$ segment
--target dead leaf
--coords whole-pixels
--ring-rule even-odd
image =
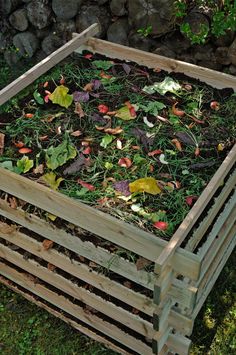
[[[1,226],[1,232],[4,234],[8,235],[13,233],[17,230],[17,226],[13,225],[3,224],[5,225]]]
[[[122,133],[123,131],[123,129],[119,126],[118,126],[114,128],[108,128],[104,129],[104,132],[112,135],[116,135]]]
[[[124,282],[123,285],[128,288],[131,289],[132,287],[132,283],[131,282],[127,280],[127,281]]]
[[[12,209],[17,209],[18,205],[17,200],[15,197],[10,197],[9,200],[9,204]]]
[[[141,257],[139,257],[139,258],[136,262],[136,264],[135,264],[138,271],[143,269],[147,266],[152,264],[153,263],[149,260],[145,258]]]
[[[91,82],[87,84],[83,87],[83,90],[87,92],[91,92],[93,89],[94,85],[95,84]]]
[[[78,137],[82,135],[83,133],[79,130],[77,130],[73,132],[69,135],[76,137]]]
[[[175,146],[178,151],[182,152],[182,148],[181,144],[179,140],[175,138],[176,139],[172,139],[171,141]]]
[[[120,158],[118,162],[118,165],[122,167],[129,168],[130,166],[131,168],[132,162],[129,158],[125,157],[124,158]]]
[[[138,179],[129,184],[129,188],[131,193],[138,192],[145,192],[154,195],[160,194],[161,193],[161,189],[158,187],[157,182],[158,181],[151,177],[148,177],[144,178]]]
[[[117,149],[122,150],[122,141],[119,139],[117,139],[116,143]]]
[[[99,265],[98,264],[92,261],[89,262],[89,267],[94,268],[95,268]]]
[[[80,103],[78,102],[75,103],[75,108],[74,112],[79,115],[80,118],[82,118],[86,115],[85,114]]]
[[[46,239],[45,239],[42,244],[44,250],[48,250],[52,248],[54,243],[53,241]]]
[[[63,175],[70,175],[76,173],[80,171],[87,165],[88,165],[87,161],[83,154],[80,154],[78,158],[63,171]]]
[[[39,164],[34,170],[33,168],[33,173],[36,174],[43,174],[44,172],[44,164]]]
[[[1,133],[0,134],[0,155],[2,155],[4,150],[5,140],[5,134]]]
[[[47,266],[48,270],[53,271],[55,271],[56,267],[56,266],[50,263],[48,263]]]
[[[92,185],[80,179],[78,179],[77,182],[79,184],[83,187],[87,188],[89,191],[94,191],[95,189],[96,188]]]
[[[138,315],[140,312],[138,309],[134,308],[132,308],[132,312],[133,314]]]

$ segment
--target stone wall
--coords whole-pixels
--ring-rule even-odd
[[[174,0],[0,0],[0,53],[3,53],[8,64],[13,65],[23,58],[29,58],[33,57],[40,60],[66,42],[71,36],[71,32],[80,32],[96,21],[102,26],[98,37],[114,42],[149,51],[169,57],[186,61],[218,70],[224,70],[232,74],[236,74],[236,39],[234,33],[230,33],[218,39],[210,38],[206,45],[193,45],[179,32],[174,13]],[[188,16],[192,29],[202,23],[210,25],[210,15],[198,11],[194,8]],[[147,36],[137,33],[137,29],[152,27],[151,33]]]

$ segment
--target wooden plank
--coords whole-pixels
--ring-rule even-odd
[[[37,64],[22,75],[0,91],[0,106],[10,99],[22,90],[32,83],[43,74],[53,67],[73,52],[76,48],[82,44],[90,37],[98,33],[99,31],[99,24],[93,24],[85,30],[79,34],[76,34],[73,39],[72,39],[64,45],[42,60]]]
[[[180,334],[170,334],[168,338],[166,343],[170,351],[175,353],[183,355],[187,355],[190,353],[191,341],[191,340],[187,338]]]
[[[166,343],[171,331],[172,331],[172,328],[167,325],[169,324],[166,324],[162,330],[155,332],[152,341],[152,347],[153,353],[158,355],[162,352],[163,348],[166,344]]]
[[[207,230],[212,223],[214,219],[218,213],[234,187],[236,183],[236,170],[229,178],[220,194],[215,200],[214,204],[208,212],[207,216],[204,219],[200,224],[192,236],[188,241],[184,249],[190,251],[194,251],[205,234]]]
[[[154,309],[155,308],[151,299],[124,286],[110,279],[106,276],[93,270],[88,266],[73,259],[71,259],[67,256],[59,252],[53,248],[48,250],[44,249],[41,243],[26,235],[17,231],[13,233],[3,233],[4,229],[6,230],[6,224],[0,222],[0,237],[7,241],[16,245],[28,252],[52,264],[70,274],[84,281],[106,293],[147,314],[152,316]]]
[[[149,273],[143,270],[138,271],[135,265],[121,257],[100,247],[96,247],[92,242],[83,241],[61,229],[59,229],[45,221],[33,215],[19,209],[16,210],[9,207],[7,203],[0,198],[0,214],[9,219],[42,236],[47,239],[49,239],[62,246],[86,258],[95,262],[103,267],[139,284],[140,285],[151,290],[154,288],[155,275],[153,273]],[[14,239],[17,243],[17,231],[11,235],[16,237]],[[4,237],[3,232],[1,237]],[[184,296],[188,298],[188,295]]]
[[[199,66],[154,54],[117,44],[94,38],[90,38],[85,45],[80,47],[75,51],[81,53],[85,49],[95,53],[99,53],[105,55],[110,58],[116,58],[116,59],[133,61],[141,65],[143,65],[149,68],[159,68],[167,71],[168,72],[174,72],[183,73],[188,76],[202,81],[219,89],[226,88],[232,88],[236,92],[236,77]]]
[[[106,276],[91,270],[88,266],[71,259],[63,254],[58,252],[54,249],[44,250],[39,242],[28,236],[13,229],[13,233],[3,233],[4,229],[6,230],[6,224],[1,222],[0,223],[0,237],[43,259],[79,278],[108,294],[130,305],[151,316],[152,316],[155,308],[151,299],[124,286],[111,280]],[[193,325],[191,320],[183,316],[174,310],[170,310],[169,323],[175,328],[187,335],[191,334]],[[186,300],[188,296],[186,292]]]
[[[36,283],[33,281],[29,274],[19,272],[11,267],[4,264],[5,263],[0,262],[0,274],[6,278],[14,282],[19,285],[25,289],[42,298],[46,301],[52,304],[62,310],[92,327],[97,330],[108,336],[118,342],[142,355],[151,355],[150,348],[144,343],[130,335],[111,323],[103,320],[95,315],[86,313],[82,308],[69,301],[68,299],[61,295],[58,298],[58,294],[45,287],[45,285]]]
[[[168,264],[170,265],[172,257],[175,258],[175,254],[179,247],[186,237],[194,225],[201,214],[203,209],[210,201],[213,197],[216,191],[222,184],[222,182],[236,161],[236,143],[229,153],[208,184],[192,208],[170,240],[165,248],[162,252],[157,259],[155,263],[155,272],[160,273],[163,268]],[[188,265],[185,266],[188,267]]]
[[[34,260],[30,259],[25,260],[23,255],[3,245],[0,245],[0,257],[17,266],[49,284],[55,287],[59,290],[69,295],[100,312],[122,324],[124,324],[129,328],[146,337],[152,338],[153,332],[152,324],[149,322],[144,320],[137,315],[132,314],[121,307],[117,306],[111,302],[105,300],[101,297],[90,291],[78,286],[74,283],[57,273],[53,272],[42,266]]]
[[[231,235],[229,239],[230,243],[224,248],[224,252],[219,254],[221,255],[221,260],[219,257],[214,260],[208,274],[205,277],[206,281],[205,283],[205,287],[201,290],[200,288],[199,293],[200,291],[198,302],[191,316],[192,320],[194,321],[202,307],[206,299],[213,287],[222,270],[228,259],[235,247],[236,233],[234,229],[233,239]]]
[[[101,336],[94,332],[77,322],[68,317],[60,311],[50,307],[48,304],[44,303],[42,299],[39,300],[39,298],[37,295],[37,299],[32,295],[25,290],[17,288],[17,285],[0,275],[0,283],[1,283],[9,288],[13,291],[19,294],[29,301],[44,309],[55,317],[59,318],[74,328],[78,331],[93,339],[93,340],[103,344],[106,347],[123,355],[130,355],[130,352],[128,352],[113,343],[107,339]]]
[[[217,228],[213,229],[212,234],[212,235],[216,237],[214,238],[210,248],[209,248],[206,253],[204,250],[204,255],[202,265],[202,270],[201,275],[198,281],[197,280],[197,285],[200,284],[201,280],[204,276],[211,264],[214,258],[217,254],[219,250],[221,250],[224,244],[225,239],[226,239],[229,232],[232,228],[232,227],[236,225],[236,208],[234,208],[229,216],[227,220],[218,227],[218,225],[215,226],[219,228]],[[201,248],[204,249],[204,247]]]
[[[103,238],[150,260],[155,261],[158,256],[167,244],[165,241],[130,224],[124,222],[93,208],[70,198],[56,191],[51,190],[47,187],[42,185],[0,167],[0,182],[1,190],[9,193],[51,213],[93,233],[98,235]],[[180,248],[176,253],[173,259],[173,265],[175,270],[187,277],[197,279],[200,269],[200,265],[198,257]]]

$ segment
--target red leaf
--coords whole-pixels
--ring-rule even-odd
[[[211,109],[217,111],[220,109],[220,105],[219,102],[215,101],[212,101],[210,104]]]
[[[24,147],[24,143],[21,141],[16,141],[18,142],[14,142],[15,147],[19,148],[23,148]]]
[[[158,149],[153,151],[152,151],[148,153],[148,156],[152,156],[161,154],[162,152],[162,150]]]
[[[199,198],[198,197],[194,195],[189,195],[191,196],[187,196],[185,199],[185,202],[190,206],[192,206],[194,202],[195,201]]]
[[[25,147],[20,149],[17,151],[21,154],[27,154],[32,152],[32,149]]]
[[[177,116],[181,117],[185,115],[185,112],[177,108],[176,109],[177,101],[172,107],[172,113]]]
[[[154,223],[153,226],[158,229],[164,231],[168,228],[168,223],[163,221],[158,221]]]
[[[89,191],[94,191],[95,189],[96,188],[92,185],[80,179],[78,179],[77,182],[78,183],[83,187],[87,188]]]
[[[93,56],[93,54],[87,54],[83,56],[85,57],[83,58],[87,59],[91,59]]]
[[[33,118],[34,116],[34,114],[30,113],[26,113],[25,116],[27,118]]]
[[[129,168],[130,166],[131,168],[132,162],[129,158],[125,157],[124,158],[120,158],[118,162],[118,165],[122,167]]]
[[[86,155],[87,155],[91,153],[91,148],[89,145],[85,150],[84,148],[83,154]]]
[[[98,107],[99,112],[105,114],[109,111],[109,110],[108,106],[104,105],[105,104],[100,104]]]

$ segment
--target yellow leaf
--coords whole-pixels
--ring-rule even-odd
[[[46,215],[50,220],[55,221],[56,219],[58,217],[50,213],[46,213]]]
[[[53,189],[53,190],[57,190],[60,184],[60,183],[65,179],[61,178],[56,179],[56,174],[52,173],[54,172],[49,172],[51,173],[48,173],[42,176],[43,180],[47,183],[47,185]]]
[[[61,86],[57,86],[53,93],[49,95],[49,98],[53,103],[58,104],[63,107],[67,108],[72,104],[73,100],[73,96],[68,94],[69,88],[68,88],[63,85],[59,85]]]
[[[136,180],[128,185],[131,193],[138,192],[146,192],[153,195],[156,195],[161,193],[161,189],[158,187],[157,182],[154,178],[150,177],[146,177],[148,178],[143,178]]]

